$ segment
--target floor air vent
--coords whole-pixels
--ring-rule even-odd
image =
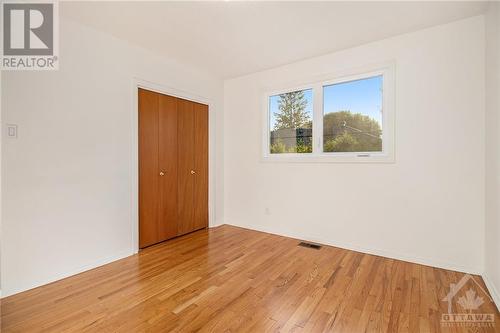
[[[310,248],[318,250],[321,248],[321,245],[305,242],[301,242],[297,245],[300,246]]]

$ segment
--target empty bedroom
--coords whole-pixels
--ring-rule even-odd
[[[0,65],[1,117],[0,332],[340,332],[500,332],[500,1],[479,1],[17,1],[1,1]]]

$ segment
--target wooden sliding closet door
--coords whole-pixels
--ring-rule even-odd
[[[159,119],[158,117],[159,131],[158,135],[159,141],[159,148],[158,152],[159,156],[159,221],[158,225],[159,241],[165,240],[177,236],[177,187],[178,181],[177,176],[177,149],[178,145],[177,138],[177,119],[178,115],[177,108],[177,98],[165,95],[159,95]]]
[[[178,233],[183,234],[209,226],[208,225],[208,106],[190,101],[178,99],[178,166],[179,170],[178,179],[178,198],[179,202],[178,207]]]
[[[162,241],[177,236],[177,98],[145,90],[139,88],[139,224],[139,246],[142,248]]]
[[[158,234],[159,196],[158,173],[158,111],[159,99],[158,94],[143,89],[139,89],[138,94],[138,103],[139,111],[138,115],[139,135],[139,224],[139,247],[143,247],[159,242]]]
[[[139,247],[143,248],[150,245],[203,228],[208,227],[208,106],[190,101],[145,90],[139,88],[139,237]]]
[[[195,230],[194,219],[194,193],[195,189],[194,150],[194,103],[183,99],[177,99],[178,111],[178,234],[180,235]]]
[[[208,150],[208,131],[209,127],[208,118],[208,106],[203,104],[194,103],[194,162],[195,178],[194,215],[194,225],[195,229],[200,229],[208,226],[208,161],[209,157]]]

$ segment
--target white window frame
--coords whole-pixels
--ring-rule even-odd
[[[304,83],[277,89],[269,90],[264,93],[263,122],[263,133],[262,137],[263,157],[263,162],[315,162],[338,163],[394,163],[394,116],[395,110],[394,63],[382,65],[367,67],[362,69],[346,71],[328,75],[315,80],[311,83]],[[382,113],[382,152],[323,152],[323,88],[326,86],[369,78],[376,76],[383,76]],[[290,153],[270,154],[270,134],[271,130],[270,117],[269,98],[278,94],[308,89],[312,89],[313,99],[313,114],[312,121],[313,139],[313,153]]]

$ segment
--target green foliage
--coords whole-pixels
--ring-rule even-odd
[[[279,153],[283,153],[287,152],[287,148],[285,144],[280,140],[276,140],[276,142],[271,144],[270,148],[270,152],[274,154]]]
[[[307,145],[302,143],[300,143],[295,146],[295,151],[291,151],[293,152],[300,153],[312,153],[312,147],[311,145]],[[293,150],[293,147],[292,148]]]
[[[368,116],[358,113],[353,113],[349,111],[340,111],[326,114],[323,119],[324,147],[324,152],[369,152],[382,151],[382,131],[378,122]],[[295,126],[300,121],[295,121],[301,117],[295,117],[294,123],[290,122],[285,124],[284,119],[293,119],[286,116],[289,112],[288,111],[283,113],[282,119],[279,123],[281,127],[276,126],[273,132],[277,137],[271,141],[270,152],[274,154],[285,153],[312,153],[312,145],[310,141],[305,142],[303,137],[298,137],[291,140],[288,138],[286,143],[278,137],[283,134],[277,134],[277,130],[289,129],[289,126]],[[289,105],[292,99],[296,102],[301,98],[291,97],[280,105],[280,110],[290,109],[299,110],[299,106],[287,107],[281,105]],[[313,123],[309,118],[302,122],[301,126],[295,128],[311,129]],[[297,94],[302,92],[297,92],[292,94]],[[276,116],[278,120],[278,114]]]
[[[359,142],[350,134],[345,132],[338,136],[333,139],[328,140],[324,145],[324,152],[347,152],[358,151],[357,148],[359,146]]]
[[[323,121],[324,149],[325,152],[359,152],[382,151],[382,138],[381,140],[382,131],[378,122],[368,116],[358,113],[354,114],[349,111],[339,111],[325,114]]]
[[[296,91],[283,94],[280,94],[280,98],[278,102],[278,107],[279,111],[274,113],[275,118],[276,116],[276,121],[274,129],[294,129],[303,127],[306,123],[310,122],[309,115],[305,111],[307,105],[307,101],[303,91]]]
[[[296,145],[291,147],[288,147],[279,139],[270,146],[270,151],[272,154],[287,153],[311,153],[312,151],[312,146],[300,142]]]

